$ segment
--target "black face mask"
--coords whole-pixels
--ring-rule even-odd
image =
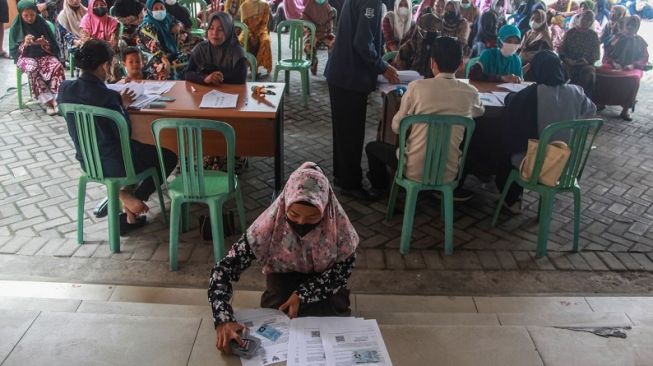
[[[458,17],[455,11],[447,11],[444,16],[444,18],[447,23],[451,23],[455,22],[458,18]]]
[[[287,217],[286,216],[286,220],[288,224],[291,228],[299,237],[303,237],[317,227],[320,223],[320,222],[313,224],[299,224],[291,220]]]
[[[107,7],[96,7],[98,8],[93,8],[93,14],[97,15],[95,16],[101,17],[107,14],[108,10]]]

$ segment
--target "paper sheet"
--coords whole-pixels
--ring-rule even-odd
[[[499,107],[503,106],[503,102],[496,95],[492,93],[479,93],[480,99],[482,104],[487,107],[488,106],[492,106]]]
[[[144,88],[144,93],[151,95],[161,95],[170,91],[175,84],[175,81],[144,81],[142,84]]]
[[[387,94],[393,91],[398,87],[402,87],[406,88],[409,86],[406,84],[399,84],[381,83],[383,84],[379,84],[378,88],[381,93],[383,94]]]
[[[361,318],[343,317],[306,317],[292,319],[290,323],[290,337],[288,347],[288,357],[287,366],[326,366],[326,358],[320,329],[328,324],[332,325],[340,323],[347,323],[353,321],[362,320]]]
[[[287,360],[289,335],[290,329],[289,330],[290,319],[283,312],[273,309],[253,309],[251,310],[236,311],[234,314],[238,322],[244,325],[250,329],[250,335],[261,340],[261,346],[255,356],[248,360],[240,358],[242,366],[262,366]],[[256,333],[256,330],[262,325],[270,325],[283,334],[274,342]]]
[[[204,95],[200,104],[199,108],[236,108],[238,100],[238,94],[231,94],[220,92],[216,90],[211,90]]]
[[[399,70],[397,73],[401,84],[407,84],[415,80],[422,79],[423,79],[423,76],[422,76],[417,72],[413,70]],[[377,79],[378,83],[384,83],[389,84],[388,80],[383,77],[383,75],[379,75]]]
[[[513,92],[518,92],[522,90],[530,85],[530,83],[505,83],[501,84],[496,85],[501,88],[506,89]]]
[[[492,94],[494,94],[503,104],[505,101],[505,97],[511,92],[505,92],[493,91]]]
[[[365,363],[356,363],[354,356],[357,353],[366,352],[374,352],[378,357],[379,361],[374,363],[367,363],[368,365],[383,366],[391,366],[392,364],[377,323],[376,320],[367,320],[353,319],[346,323],[326,324],[320,328],[326,359],[326,366],[356,366],[365,365]]]

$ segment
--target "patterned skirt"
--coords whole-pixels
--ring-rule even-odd
[[[65,78],[65,71],[61,62],[55,56],[47,56],[35,58],[23,57],[18,58],[16,65],[22,72],[28,75],[32,95],[42,104],[46,104],[56,98],[59,87]]]

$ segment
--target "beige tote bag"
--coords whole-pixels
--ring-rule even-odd
[[[566,143],[559,140],[557,140],[550,143],[547,147],[545,153],[544,161],[539,175],[538,182],[550,187],[556,187],[562,172],[566,165],[571,153],[571,151]],[[534,139],[529,139],[528,144],[528,149],[526,155],[521,163],[520,170],[521,177],[526,181],[530,180],[535,163],[537,151],[539,145],[539,141]]]

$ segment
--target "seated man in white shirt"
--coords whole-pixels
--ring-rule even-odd
[[[409,84],[406,92],[402,98],[400,108],[392,120],[392,129],[398,134],[401,120],[408,115],[429,114],[456,115],[472,118],[480,116],[485,112],[477,89],[467,83],[455,79],[454,73],[463,64],[462,53],[462,46],[456,39],[449,37],[438,37],[431,50],[431,68],[435,77],[428,79],[418,80]],[[389,188],[387,166],[396,169],[398,163],[397,156],[398,150],[396,146],[381,142],[375,141],[367,144],[366,149],[369,166],[368,178],[373,188],[378,190],[385,191]],[[423,124],[413,125],[407,140],[405,177],[412,180],[421,181],[423,170],[427,137],[427,125]],[[453,126],[451,136],[451,143],[445,175],[445,181],[451,181],[455,179],[457,174],[461,152],[460,147],[465,132],[463,126]]]

